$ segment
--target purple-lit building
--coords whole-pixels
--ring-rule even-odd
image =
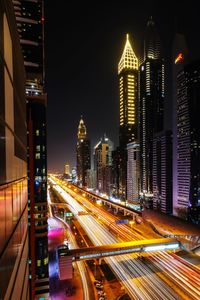
[[[195,223],[200,223],[200,124],[199,120],[200,104],[200,59],[199,61],[195,61],[185,66],[177,75],[177,176],[177,202],[178,206],[187,209],[187,217]]]
[[[176,34],[173,44],[172,62],[173,66],[172,71],[173,71],[172,76],[172,85],[173,91],[172,89],[173,95],[172,94],[173,100],[173,215],[179,215],[180,213],[180,208],[177,200],[178,198],[178,192],[177,187],[178,189],[177,180],[178,173],[177,170],[177,156],[178,158],[177,149],[177,142],[178,144],[177,135],[177,84],[178,86],[177,78],[177,74],[182,70],[183,70],[185,63],[187,63],[188,55],[188,51],[186,42],[185,37],[181,34]]]
[[[83,117],[81,117],[78,128],[77,141],[77,145],[76,149],[77,153],[77,181],[79,185],[84,187],[85,186],[87,185],[87,172],[90,168],[91,167],[90,148],[90,141],[87,136],[87,132],[86,127],[82,118]]]

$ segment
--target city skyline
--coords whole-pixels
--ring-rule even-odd
[[[70,7],[70,11],[66,11],[63,3],[55,6],[43,0],[0,0],[0,79],[0,289],[0,299],[21,300],[63,299],[67,298],[93,300],[119,299],[164,300],[190,299],[199,300],[200,290],[200,237],[199,233],[200,219],[200,44],[197,34],[197,11],[191,4],[182,7],[176,3],[156,1],[132,3],[98,3],[90,7],[85,3]]]
[[[118,104],[117,63],[123,50],[126,33],[130,33],[130,40],[134,50],[138,56],[142,46],[146,24],[151,14],[158,30],[165,54],[165,58],[168,64],[171,51],[171,42],[176,29],[186,34],[192,57],[196,58],[200,47],[199,42],[195,40],[195,29],[198,24],[194,5],[186,9],[184,0],[181,6],[172,2],[160,4],[156,1],[149,2],[144,1],[140,4],[130,4],[121,8],[119,4],[111,5],[102,5],[97,8],[92,7],[87,11],[88,6],[82,6],[73,11],[68,21],[64,17],[65,10],[58,10],[50,3],[46,9],[46,50],[46,69],[48,100],[47,116],[48,120],[48,168],[62,170],[66,159],[72,167],[75,166],[75,156],[73,152],[76,146],[76,130],[81,115],[83,115],[87,125],[92,148],[101,136],[105,133],[111,138],[117,147],[118,141],[118,129],[119,125]],[[169,97],[170,89],[167,89],[167,111],[170,116],[171,108]],[[172,121],[170,117],[165,122],[167,129],[172,127]],[[102,115],[104,115],[104,122],[100,125]],[[52,35],[54,35],[55,40],[52,44]],[[58,80],[58,70],[61,75]],[[166,75],[169,71],[167,66]],[[77,17],[79,21],[75,21]]]

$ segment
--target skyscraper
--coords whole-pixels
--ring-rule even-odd
[[[172,212],[172,131],[167,131],[165,132],[161,132],[154,136],[153,143],[153,208],[164,213],[171,214]]]
[[[48,263],[48,225],[47,221],[48,217],[47,212],[48,212],[47,201],[47,160],[46,137],[46,95],[44,94],[40,96],[27,96],[27,108],[28,142],[28,168],[29,212],[30,220],[29,225],[30,243],[29,247],[30,253],[30,257],[31,299],[38,299],[42,297],[48,299],[49,286]]]
[[[185,215],[195,223],[200,224],[200,126],[199,122],[200,100],[200,61],[195,61],[186,65],[177,75],[177,202],[176,213],[181,214],[181,210],[185,210]]]
[[[137,112],[137,101],[138,79],[138,60],[132,48],[131,44],[129,40],[129,36],[127,33],[127,37],[123,53],[119,62],[118,67],[119,93],[119,134],[120,160],[120,167],[119,190],[119,196],[122,198],[126,198],[126,187],[127,165],[127,144],[134,141],[137,137],[137,131],[138,133],[137,124],[138,115]]]
[[[98,191],[110,195],[111,190],[112,170],[112,159],[113,143],[105,134],[95,146],[94,149],[94,169],[96,173],[96,187]]]
[[[82,186],[86,186],[87,181],[86,178],[87,174],[87,170],[89,170],[91,166],[90,149],[90,141],[87,136],[86,126],[85,125],[82,117],[81,117],[78,128],[78,132],[77,137],[78,138],[77,143],[77,170],[78,184]]]
[[[0,162],[0,299],[16,299],[16,294],[19,299],[30,299],[29,294],[28,273],[29,275],[28,254],[28,207],[26,145],[26,107],[24,79],[25,75],[22,55],[15,20],[12,2],[9,0],[0,0],[0,65]]]
[[[13,0],[16,20],[24,60],[24,64],[26,73],[26,89],[27,107],[28,143],[28,172],[29,210],[29,231],[30,239],[29,243],[30,253],[30,289],[31,299],[38,299],[41,297],[48,299],[48,291],[49,287],[48,276],[48,242],[47,233],[48,229],[47,220],[47,184],[46,127],[46,111],[47,97],[44,88],[45,81],[44,54],[44,1],[40,0],[36,1],[22,0],[17,1]]]
[[[177,135],[177,90],[178,86],[177,77],[178,73],[182,71],[183,69],[185,64],[187,64],[188,60],[188,50],[186,42],[185,36],[179,33],[178,32],[175,36],[173,43],[172,56],[172,88],[173,96],[172,94],[173,100],[173,214],[176,215],[178,214],[177,210],[178,206],[178,201],[177,203],[178,195],[178,189],[177,180],[178,176],[177,165],[177,160],[178,156],[177,151],[177,142],[178,144]]]
[[[139,197],[140,185],[140,155],[139,150],[140,152],[139,144],[135,142],[134,142],[127,144],[127,154],[128,158],[127,163],[127,201],[128,199],[129,203],[133,203],[134,201],[138,201]]]
[[[29,0],[12,0],[13,2],[20,41],[22,47],[22,51],[24,59],[24,63],[26,71],[26,78],[28,82],[33,81],[37,82],[43,85],[44,83],[44,21],[44,0],[31,1]],[[31,89],[31,83],[30,86]]]
[[[146,202],[151,201],[153,194],[153,135],[163,130],[164,120],[164,114],[163,116],[164,106],[165,87],[164,78],[164,62],[161,53],[160,40],[153,21],[151,17],[147,24],[144,42],[144,58],[139,69],[139,110],[140,118],[139,133],[140,137],[141,159],[141,191]]]
[[[138,60],[133,50],[129,40],[129,35],[127,35],[126,43],[120,60],[118,66],[119,90],[119,105],[120,117],[119,124],[120,122],[119,131],[119,141],[120,147],[125,148],[127,144],[133,141],[137,138],[137,102],[138,68]]]

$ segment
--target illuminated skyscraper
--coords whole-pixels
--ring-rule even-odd
[[[96,187],[98,191],[110,195],[111,189],[111,183],[112,177],[111,179],[112,167],[112,159],[113,143],[105,134],[104,137],[100,139],[100,141],[95,145],[94,150],[94,169],[96,173]]]
[[[198,60],[186,65],[183,69],[178,72],[177,77],[177,205],[174,209],[177,215],[181,213],[183,209],[186,213],[185,216],[190,219],[196,224],[200,224],[200,125],[199,121],[200,101],[200,61]]]
[[[164,213],[171,214],[172,212],[172,131],[164,131],[154,136],[153,143],[153,208]]]
[[[79,123],[78,130],[77,139],[78,137],[77,144],[77,170],[78,184],[82,186],[86,186],[87,181],[86,178],[87,174],[87,170],[89,170],[91,165],[90,152],[90,142],[88,138],[87,139],[87,134],[86,127],[82,118],[81,116],[81,119]]]
[[[186,40],[184,35],[177,33],[175,36],[173,44],[172,55],[172,72],[173,70],[172,77],[173,99],[173,213],[174,215],[178,215],[179,205],[177,200],[178,198],[178,187],[177,180],[178,176],[177,163],[177,158],[178,154],[177,152],[178,148],[177,129],[177,94],[178,84],[177,77],[178,73],[182,71],[184,68],[185,64],[187,64],[188,60],[188,50]]]
[[[13,0],[17,26],[23,55],[26,74],[26,93],[27,105],[28,147],[28,180],[29,202],[29,234],[30,238],[29,245],[30,252],[29,256],[30,270],[30,289],[31,299],[38,299],[42,297],[48,299],[49,282],[48,275],[48,241],[47,234],[48,230],[47,217],[47,160],[46,137],[46,114],[47,96],[44,90],[45,77],[44,66],[44,0],[39,0],[35,1],[29,0]]]
[[[120,116],[119,139],[120,147],[126,148],[127,144],[133,141],[137,138],[137,96],[138,74],[138,60],[133,50],[129,40],[129,36],[127,33],[127,38],[126,42],[122,56],[118,65],[119,90],[119,98],[120,102],[119,104]]]
[[[133,203],[134,201],[138,202],[139,197],[140,185],[140,163],[139,165],[140,160],[140,156],[139,151],[140,151],[139,146],[139,144],[132,142],[127,145],[127,154],[128,158],[127,163],[127,199],[129,203]]]
[[[70,175],[70,167],[68,163],[66,163],[64,169],[65,169],[64,172],[65,175]]]
[[[136,140],[137,138],[137,131],[138,133],[137,122],[138,117],[137,114],[137,100],[138,78],[138,60],[132,48],[131,44],[129,40],[129,35],[127,34],[125,46],[120,60],[118,66],[119,92],[119,144],[120,150],[119,169],[119,193],[118,193],[121,198],[126,198],[126,189],[127,167],[127,144]]]
[[[13,2],[18,30],[24,58],[24,63],[27,75],[26,78],[30,83],[31,80],[36,81],[40,81],[37,83],[44,84],[44,0],[39,0],[35,1],[29,0],[12,0]]]
[[[152,203],[153,191],[153,135],[163,130],[164,120],[164,99],[165,93],[164,62],[161,55],[160,44],[160,40],[153,21],[151,17],[147,24],[144,43],[144,58],[139,70],[139,109],[140,121],[139,130],[141,154],[141,191],[146,201],[150,200]]]
[[[28,237],[28,203],[27,174],[26,123],[26,105],[24,79],[25,75],[22,55],[17,31],[12,2],[9,0],[0,0],[0,77],[0,176],[0,299],[8,299],[12,300],[19,299],[30,299],[29,294],[29,272]]]

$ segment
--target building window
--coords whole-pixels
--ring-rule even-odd
[[[35,156],[36,159],[40,159],[40,153],[36,153]]]

